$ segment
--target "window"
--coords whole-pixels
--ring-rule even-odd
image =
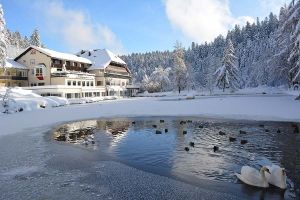
[[[92,86],[94,86],[94,83],[92,82],[89,84]]]
[[[88,82],[87,80],[86,85],[89,86],[89,81]]]
[[[37,77],[43,76],[43,69],[41,68],[35,68],[35,73]]]
[[[101,93],[102,96],[106,96],[106,93],[104,92]]]
[[[82,81],[82,86],[85,86],[85,81]]]
[[[109,94],[109,96],[114,96],[115,92],[114,91],[110,91]]]
[[[76,68],[78,64],[75,62],[74,61],[74,65]]]
[[[76,81],[73,81],[73,86],[76,86]]]
[[[22,77],[22,72],[20,70],[18,73],[19,78],[20,77]]]
[[[38,86],[44,86],[46,84],[44,83],[38,83]]]
[[[103,82],[101,81],[97,81],[97,86],[102,86],[103,84]]]
[[[61,64],[61,60],[59,60],[55,59],[54,62],[54,64]]]
[[[71,93],[67,93],[66,95],[66,99],[67,97],[68,99],[72,97]]]
[[[70,61],[66,61],[66,66],[70,66]]]
[[[71,81],[68,81],[67,84],[69,86],[71,86]]]
[[[125,86],[125,82],[122,82],[122,86]]]
[[[80,98],[80,94],[79,93],[75,93],[75,98]]]
[[[34,69],[31,69],[31,72],[33,76],[34,74]]]
[[[30,65],[35,65],[35,59],[30,59]]]
[[[77,84],[79,86],[81,86],[81,81],[78,81]]]

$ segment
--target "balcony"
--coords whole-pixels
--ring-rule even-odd
[[[64,77],[78,79],[84,79],[93,80],[95,79],[95,75],[94,74],[84,73],[86,72],[70,71],[57,71],[52,73],[51,72],[51,77]]]
[[[28,80],[28,77],[13,76],[0,76],[0,79],[5,80]]]
[[[53,68],[57,68],[62,69],[63,65],[61,64],[57,64],[53,63],[52,66]]]
[[[127,72],[121,72],[110,70],[105,70],[105,73],[106,77],[111,75],[114,76],[123,76],[130,77],[130,74]]]

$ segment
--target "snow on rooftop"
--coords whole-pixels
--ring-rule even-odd
[[[126,63],[120,58],[110,51],[106,49],[98,49],[94,50],[84,50],[76,54],[79,56],[88,59],[92,61],[92,66],[87,70],[102,69],[103,69],[107,67],[111,62],[115,62],[122,65],[126,65]]]
[[[33,48],[45,54],[50,56],[51,57],[66,60],[79,62],[83,63],[92,64],[92,62],[88,59],[71,54],[58,52],[56,51],[44,48],[35,46],[31,46],[28,48]]]
[[[6,66],[4,67],[8,68],[23,69],[27,69],[27,67],[17,62],[16,62],[12,59],[8,58],[6,61]]]

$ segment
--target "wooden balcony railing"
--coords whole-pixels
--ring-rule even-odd
[[[28,80],[28,77],[13,76],[0,76],[0,79],[5,80]]]
[[[121,72],[109,70],[105,70],[105,73],[107,74],[120,75],[129,76],[131,75],[127,72]]]

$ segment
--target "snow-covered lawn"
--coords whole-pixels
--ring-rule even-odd
[[[118,98],[113,96],[99,97],[90,97],[84,98],[68,99],[61,97],[52,96],[48,97],[43,97],[39,95],[34,93],[30,90],[25,90],[21,88],[16,87],[11,89],[8,96],[9,105],[8,112],[9,113],[13,114],[13,113],[21,111],[22,112],[27,111],[31,111],[41,109],[57,107],[62,106],[66,106],[72,104],[79,104],[92,103],[107,100],[114,100]],[[1,87],[0,90],[0,115],[4,112],[5,108],[3,106],[3,96],[6,94],[7,88]]]
[[[190,100],[175,100],[178,98],[162,97],[144,97],[128,99],[121,99],[113,101],[106,101],[89,104],[74,105],[63,107],[58,107],[50,109],[44,109],[34,110],[30,112],[23,112],[7,115],[0,115],[0,135],[5,135],[20,132],[26,129],[31,129],[37,127],[41,127],[45,128],[55,124],[68,121],[108,117],[125,117],[148,116],[195,116],[217,118],[242,119],[251,120],[282,121],[293,121],[300,122],[300,101],[295,101],[295,96],[282,95],[257,95],[213,96],[207,97],[205,96]]]

